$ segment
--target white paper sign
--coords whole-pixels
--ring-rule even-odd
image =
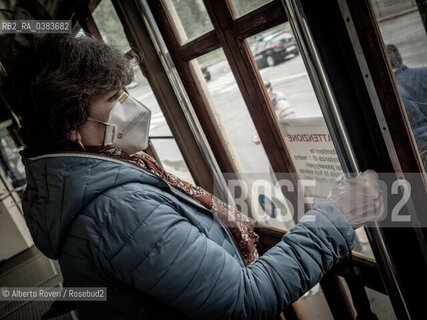
[[[309,183],[304,184],[307,197],[313,197],[315,202],[326,198],[337,176],[342,175],[342,169],[326,124],[322,117],[312,117],[310,118],[299,118],[295,119],[279,120],[279,124],[284,135],[289,150],[300,178],[304,180],[316,181],[315,187],[308,187]]]

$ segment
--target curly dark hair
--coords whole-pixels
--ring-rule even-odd
[[[11,53],[3,63],[7,74],[1,84],[1,91],[12,110],[20,119],[21,123],[20,136],[26,146],[37,153],[75,149],[75,144],[68,141],[67,136],[70,131],[77,129],[87,120],[90,97],[115,90],[130,83],[133,78],[133,69],[131,63],[119,50],[93,38],[85,37],[74,37],[67,35],[48,35],[18,52]]]

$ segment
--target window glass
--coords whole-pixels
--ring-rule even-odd
[[[241,16],[252,11],[265,4],[269,2],[271,2],[271,0],[231,0],[232,3],[236,12],[237,16]]]
[[[145,76],[143,75],[139,66],[134,66],[134,79],[126,88],[130,95],[138,100],[148,107],[151,111],[151,115],[150,136],[157,137],[172,137],[172,134],[166,121],[164,117],[163,113]]]
[[[175,140],[173,138],[167,139],[163,139],[151,138],[151,143],[153,144],[156,154],[160,160],[165,170],[169,173],[173,174],[182,179],[190,183],[194,184],[194,181],[187,166],[177,145]]]
[[[127,52],[131,49],[119,18],[112,4],[111,0],[102,0],[98,5],[93,12],[93,17],[98,28],[104,41],[109,44],[117,46],[122,52]]]
[[[340,164],[314,92],[289,24],[285,23],[247,39],[270,99],[290,152],[292,156],[300,178],[309,180],[314,179],[318,182],[333,182],[336,176],[342,173]],[[327,195],[324,188],[317,191],[315,187],[306,190],[308,197],[313,196],[315,201],[323,201]]]
[[[77,37],[86,37],[87,35],[83,29],[84,28],[79,28],[79,29],[75,34],[74,36]]]
[[[16,0],[14,1],[1,1],[0,4],[0,19],[3,20],[13,20],[14,15],[16,8]]]
[[[269,96],[286,143],[295,165],[299,178],[303,180],[307,197],[312,199],[313,203],[325,201],[329,192],[337,177],[343,173],[331,136],[325,122],[317,99],[291,29],[289,23],[287,22],[246,39],[249,45]],[[356,231],[355,251],[373,258],[372,253],[363,228]]]
[[[321,289],[320,284],[317,284],[297,301],[300,302],[306,316],[306,319],[327,320],[332,320],[334,319],[331,313],[325,297]]]
[[[20,199],[23,197],[23,193],[26,186],[26,179],[25,168],[22,162],[21,157],[19,152],[20,150],[6,128],[12,125],[12,120],[7,120],[0,123],[0,179],[3,183],[4,187],[0,192],[4,199],[10,193],[17,203],[20,203]]]
[[[393,309],[389,296],[385,294],[379,292],[366,287],[365,288],[371,306],[372,312],[376,314],[379,319],[383,319],[396,320],[396,315]]]
[[[371,311],[380,319],[385,319],[396,320],[396,316],[394,312],[393,307],[390,300],[388,296],[380,292],[371,289],[365,286],[365,290],[370,304]],[[343,277],[339,276],[349,297],[352,297],[347,283]],[[353,303],[351,298],[351,306],[356,313]]]
[[[193,61],[195,67],[204,86],[205,94],[211,102],[211,106],[236,164],[244,180],[241,187],[247,192],[243,197],[249,200],[253,209],[252,213],[259,221],[272,226],[288,229],[294,225],[292,218],[288,213],[288,207],[279,187],[266,155],[261,145],[253,140],[256,133],[255,128],[228,63],[221,48]],[[236,194],[231,187],[233,196],[238,193],[240,189],[236,189]],[[244,212],[237,201],[236,207]]]
[[[212,25],[205,7],[202,1],[196,0],[165,0],[166,3],[182,42],[185,42],[201,35],[213,29]]]
[[[142,73],[140,67],[136,66],[134,68],[134,78],[133,82],[126,86],[126,90],[135,98],[148,107],[151,111],[151,120],[149,137],[155,152],[166,171],[175,175],[193,184],[194,182],[188,169],[181,153],[174,139],[161,109],[147,80]]]
[[[166,170],[187,181],[193,183],[193,180],[173,137],[162,111],[146,78],[142,73],[139,65],[134,65],[134,79],[126,88],[130,95],[138,100],[148,107],[151,111],[151,123],[149,136],[159,160]],[[93,14],[95,22],[104,40],[108,43],[117,46],[124,52],[128,52],[130,47],[124,32],[123,28],[115,10],[110,0],[103,0],[97,7]]]
[[[427,54],[427,38],[426,34],[427,30],[427,25],[423,25],[422,19],[415,0],[371,0],[386,50],[402,100],[418,149],[424,168],[427,168]]]

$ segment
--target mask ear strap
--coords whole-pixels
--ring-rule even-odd
[[[117,135],[117,126],[108,122],[104,122],[91,117],[88,117],[87,120],[90,121],[100,123],[105,125],[104,145],[111,145],[116,141]]]
[[[107,125],[105,126],[111,125],[110,123],[101,121],[97,119],[90,117],[88,117],[87,120],[88,121],[96,122],[102,124]]]

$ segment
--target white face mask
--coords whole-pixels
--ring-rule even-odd
[[[149,131],[151,116],[151,111],[141,103],[124,92],[115,103],[110,113],[108,122],[104,122],[90,117],[86,120],[104,124],[106,127],[104,138],[104,145],[112,145],[130,154],[147,149],[148,143]]]

